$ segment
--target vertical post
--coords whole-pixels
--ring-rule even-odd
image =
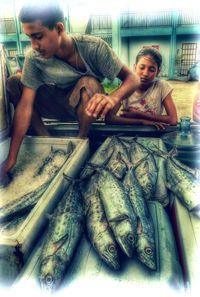
[[[172,15],[172,29],[170,45],[169,65],[169,69],[168,74],[169,79],[174,79],[175,64],[176,52],[177,45],[176,38],[176,31],[178,20],[179,13],[175,10]]]
[[[17,46],[17,50],[19,55],[23,55],[23,50],[20,37],[20,25],[18,19],[17,12],[16,14],[16,9],[15,0],[13,0],[13,4],[14,16],[14,20],[16,31],[16,36]]]
[[[120,22],[120,15],[116,10],[116,13],[114,8],[112,15],[112,47],[115,52],[120,59],[121,51],[121,39]],[[119,82],[119,80],[117,79],[115,79],[117,85]]]
[[[70,12],[69,1],[66,1],[66,7],[64,11],[66,12],[65,15],[65,22],[66,26],[66,30],[69,34],[71,31],[71,29],[70,20],[71,22],[70,17]]]

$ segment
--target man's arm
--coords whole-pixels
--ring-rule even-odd
[[[96,117],[100,114],[104,118],[108,111],[112,109],[115,105],[135,91],[139,85],[139,79],[128,67],[124,65],[117,76],[122,82],[118,89],[117,89],[112,93],[108,96],[101,94],[95,94],[88,103],[87,107],[86,108],[86,113],[90,116]]]
[[[15,164],[16,163],[19,150],[24,137],[29,127],[33,110],[33,106],[36,93],[36,91],[32,89],[25,87],[24,87],[23,91],[22,96],[16,108],[13,121],[12,128],[11,142],[9,151],[8,156],[4,163],[1,165],[0,170],[0,180],[2,180],[9,171]]]

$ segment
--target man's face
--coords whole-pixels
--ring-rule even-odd
[[[40,53],[42,57],[47,59],[56,54],[56,53],[59,49],[61,42],[61,36],[56,28],[54,28],[51,30],[43,25],[42,25],[41,21],[33,21],[35,22],[27,23],[23,23],[22,25],[24,33],[30,38],[31,44],[33,49]]]

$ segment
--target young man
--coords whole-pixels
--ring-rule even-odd
[[[15,165],[20,147],[23,139],[29,127],[30,123],[38,135],[49,135],[42,121],[41,117],[64,119],[78,119],[79,123],[79,137],[86,137],[91,124],[98,115],[105,116],[107,112],[115,106],[120,101],[132,93],[139,83],[137,78],[128,67],[124,65],[109,46],[104,41],[99,38],[90,36],[70,36],[65,32],[64,23],[64,17],[62,11],[59,6],[55,1],[46,1],[30,4],[22,7],[19,16],[24,33],[30,38],[32,49],[26,54],[21,80],[19,75],[9,79],[7,87],[10,99],[15,106],[15,110],[10,148],[7,160],[1,165],[0,172],[0,179],[2,179],[11,168]],[[105,78],[112,80],[117,76],[122,82],[119,88],[110,95],[106,97],[100,82]]]

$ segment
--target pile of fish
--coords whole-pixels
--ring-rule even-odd
[[[102,261],[112,269],[120,270],[122,256],[135,257],[144,265],[154,272],[158,269],[156,261],[157,255],[155,233],[153,222],[148,206],[148,201],[157,200],[165,207],[169,201],[169,191],[173,191],[191,213],[198,215],[200,211],[200,200],[198,196],[200,189],[200,180],[192,169],[178,161],[175,157],[174,151],[169,153],[154,145],[146,145],[138,138],[129,138],[114,136],[106,139],[88,162],[80,174],[79,179],[71,180],[68,189],[53,212],[49,217],[49,222],[40,255],[38,277],[43,290],[52,292],[58,289],[78,245],[80,239],[84,232]],[[17,200],[14,208],[8,205],[0,209],[0,221],[10,220],[14,216],[22,216],[26,211],[34,206],[56,173],[57,169],[52,170],[52,166],[48,167],[50,158],[39,169],[34,176],[42,174],[49,176],[45,183],[33,193],[29,193],[21,199],[22,203]],[[53,155],[61,152],[52,151]]]
[[[34,172],[32,172],[31,180],[26,182],[33,184],[31,191],[19,197],[0,207],[0,222],[1,232],[11,229],[18,225],[21,220],[21,218],[24,219],[24,216],[28,214],[35,205],[46,190],[64,163],[70,155],[73,149],[72,143],[70,141],[69,146],[69,153],[61,149],[53,149],[52,147],[50,154],[42,160],[42,163],[38,169]],[[15,177],[14,175],[11,181],[4,190],[4,194],[2,194],[2,200],[4,201],[6,198],[7,192],[10,193],[10,187],[12,187],[12,182],[14,182]],[[24,189],[26,188],[26,184],[24,184]]]
[[[151,199],[155,192],[158,172],[155,160],[152,153],[134,139],[129,140],[114,136],[107,146],[99,148],[94,157],[90,160],[81,174],[81,179],[86,181],[82,187],[82,192],[85,205],[86,227],[88,236],[93,246],[101,258],[111,267],[115,269],[120,269],[119,256],[121,251],[129,257],[137,256],[140,261],[152,270],[156,270],[156,253],[154,227],[148,207],[147,201]],[[89,183],[86,179],[89,178]]]

